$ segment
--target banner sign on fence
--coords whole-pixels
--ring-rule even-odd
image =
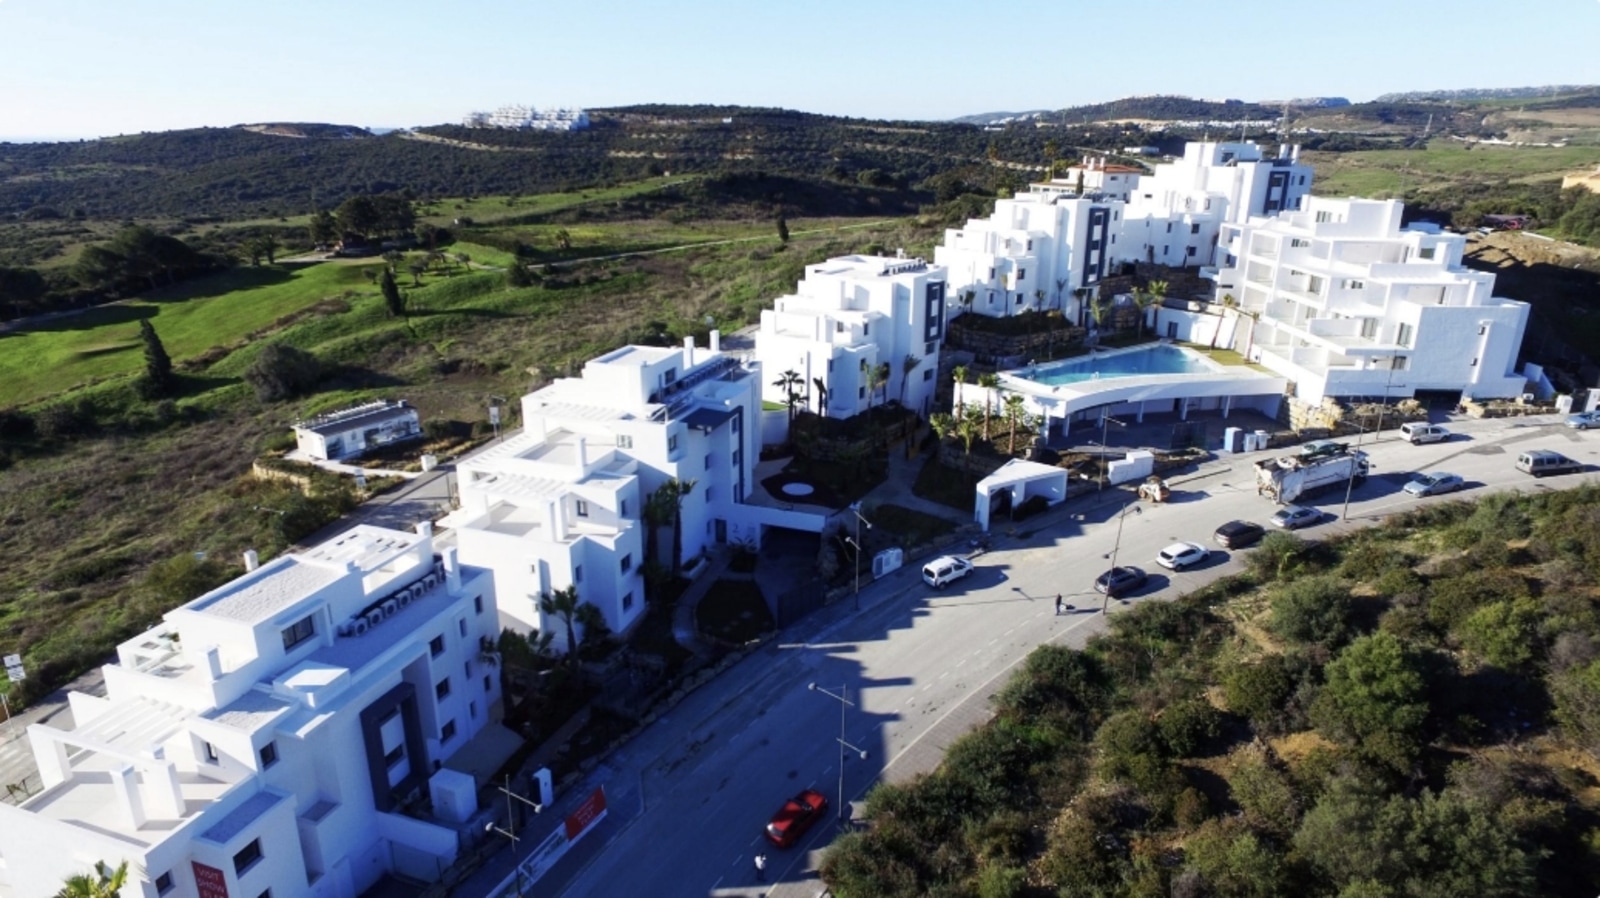
[[[606,801],[603,787],[597,787],[565,820],[562,826],[556,829],[519,863],[516,869],[489,894],[494,898],[523,895],[523,889],[531,885],[560,860],[573,845],[602,821],[606,815]]]

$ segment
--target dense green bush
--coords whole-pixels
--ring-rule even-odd
[[[1278,587],[1272,602],[1271,628],[1274,633],[1293,642],[1336,648],[1344,643],[1350,634],[1351,606],[1347,584],[1333,576],[1323,575],[1297,579]]]
[[[1164,709],[1157,720],[1157,724],[1161,739],[1169,755],[1180,758],[1193,756],[1219,735],[1221,720],[1216,708],[1203,698],[1192,698],[1175,702]]]
[[[1284,705],[1294,689],[1294,684],[1281,655],[1271,655],[1254,664],[1238,665],[1229,669],[1223,680],[1224,696],[1230,710],[1249,719],[1253,727],[1268,733],[1282,731],[1284,720]]]
[[[1266,534],[1255,551],[1248,557],[1247,564],[1254,575],[1260,580],[1266,582],[1285,577],[1291,573],[1305,550],[1305,543],[1291,533],[1279,531]]]
[[[1421,659],[1399,639],[1383,631],[1357,639],[1325,667],[1326,682],[1311,710],[1312,721],[1324,735],[1351,748],[1356,754],[1404,773],[1409,771],[1423,745],[1423,729],[1429,710]]]

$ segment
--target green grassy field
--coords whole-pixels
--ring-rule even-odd
[[[1316,168],[1313,192],[1318,195],[1383,197],[1461,180],[1525,182],[1560,179],[1563,174],[1600,165],[1600,146],[1518,147],[1459,144],[1455,142],[1437,141],[1420,150],[1378,150],[1342,153],[1306,153],[1303,158]]]
[[[456,218],[468,217],[479,225],[534,215],[541,215],[589,204],[626,199],[650,193],[669,185],[687,182],[698,176],[671,176],[644,180],[606,188],[596,188],[579,191],[514,197],[492,196],[465,198],[447,198],[419,205],[417,220],[448,227]]]

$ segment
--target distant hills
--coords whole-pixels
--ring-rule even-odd
[[[1594,92],[1600,92],[1600,85],[1551,85],[1538,87],[1491,88],[1397,92],[1380,95],[1373,102],[1382,103],[1437,101],[1449,101],[1468,102],[1499,99],[1534,98],[1553,98],[1565,95]]]

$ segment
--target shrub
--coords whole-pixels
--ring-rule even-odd
[[[1220,728],[1220,716],[1216,709],[1203,698],[1192,698],[1173,703],[1163,710],[1157,722],[1160,735],[1168,753],[1175,757],[1190,757],[1217,736]]]
[[[1312,720],[1327,738],[1350,745],[1359,755],[1399,771],[1409,771],[1422,746],[1422,728],[1429,710],[1421,659],[1395,636],[1382,631],[1356,640],[1323,669],[1327,680],[1311,710]]]
[[[1284,705],[1294,690],[1294,683],[1281,656],[1272,655],[1255,664],[1236,666],[1229,670],[1223,682],[1224,696],[1230,710],[1248,718],[1257,729],[1272,732],[1282,729]]]
[[[1270,627],[1276,634],[1299,643],[1316,644],[1333,648],[1343,643],[1348,636],[1351,611],[1348,589],[1344,583],[1330,576],[1317,576],[1292,581],[1280,587],[1273,601]]]
[[[1346,549],[1338,569],[1339,575],[1355,581],[1375,581],[1392,574],[1408,573],[1415,560],[1405,552],[1381,541],[1390,535],[1380,532],[1368,532],[1372,535],[1357,541]]]
[[[1443,630],[1452,630],[1475,610],[1485,604],[1499,600],[1514,600],[1531,596],[1528,584],[1520,575],[1508,570],[1471,571],[1453,576],[1436,579],[1429,584],[1427,613],[1430,622]]]
[[[1279,531],[1267,534],[1262,540],[1254,554],[1249,557],[1248,562],[1251,572],[1261,581],[1268,582],[1285,576],[1291,572],[1297,559],[1305,549],[1305,543],[1293,534]]]
[[[266,345],[245,372],[244,378],[254,388],[257,398],[265,403],[294,397],[310,391],[321,377],[321,365],[311,353],[283,343],[273,342]]]
[[[1475,610],[1458,628],[1459,639],[1467,649],[1491,664],[1510,670],[1522,669],[1534,660],[1540,649],[1539,627],[1542,617],[1539,604],[1532,598],[1520,598],[1515,600],[1494,602]]]

